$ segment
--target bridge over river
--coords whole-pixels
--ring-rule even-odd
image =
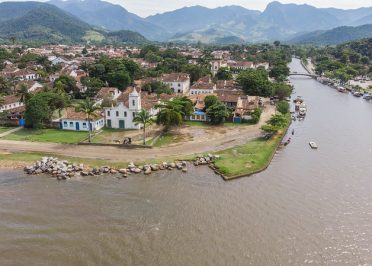
[[[315,78],[319,77],[319,76],[315,74],[305,73],[301,73],[293,72],[288,75],[290,76],[305,76]]]

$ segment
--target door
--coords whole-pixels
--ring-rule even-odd
[[[79,131],[80,129],[80,123],[78,122],[76,122],[76,130]]]
[[[124,129],[125,127],[125,121],[123,120],[119,120],[119,127],[120,129]]]
[[[111,122],[111,121],[109,118],[107,121],[107,127],[110,128],[112,127]]]

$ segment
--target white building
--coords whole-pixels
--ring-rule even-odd
[[[207,94],[211,94],[215,92],[216,88],[216,84],[213,83],[209,75],[200,79],[194,84],[191,87],[189,95]]]
[[[172,74],[167,74],[163,75],[161,81],[166,84],[169,85],[172,90],[176,93],[180,93],[185,94],[189,91],[190,87],[190,77],[188,74],[182,73],[170,73]]]
[[[212,75],[215,76],[220,68],[225,67],[227,67],[227,65],[226,61],[222,60],[213,60],[210,62]]]
[[[5,96],[3,97],[4,101],[4,104],[0,105],[0,112],[1,112],[24,106],[24,103],[20,102],[20,97],[15,95],[11,95],[9,96]]]
[[[88,125],[88,121],[86,117],[86,114],[82,112],[76,112],[74,108],[68,108],[65,115],[61,120],[61,129],[65,130],[82,131],[87,131],[89,130]],[[95,117],[92,116],[90,120],[90,126],[92,131],[95,131],[100,129],[104,127],[104,119],[100,112],[97,112]]]
[[[131,129],[140,129],[140,125],[134,125],[133,118],[135,117],[136,113],[140,111],[142,107],[141,101],[141,97],[140,93],[134,88],[128,88],[126,92],[122,93],[117,99],[117,106],[109,108],[105,108],[106,127],[110,128]]]
[[[15,71],[15,76],[19,78],[20,80],[24,80],[28,81],[31,80],[35,80],[39,78],[39,76],[35,71],[26,69],[21,69],[16,72]]]

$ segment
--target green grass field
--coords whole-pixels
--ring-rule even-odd
[[[88,132],[83,132],[69,131],[54,129],[44,129],[40,130],[28,129],[22,129],[4,137],[3,139],[12,140],[23,141],[46,142],[62,143],[67,144],[72,144],[80,142],[88,136]]]
[[[249,142],[247,144],[222,151],[217,153],[222,157],[215,162],[215,166],[218,167],[219,171],[223,174],[229,179],[240,175],[248,175],[264,169],[267,165],[281,140],[280,136],[276,136],[275,138],[268,140],[263,139],[259,138]]]
[[[247,142],[246,144],[218,152],[216,154],[220,155],[220,159],[216,160],[215,165],[227,180],[236,178],[236,177],[253,174],[263,170],[270,164],[271,160],[277,149],[287,129],[291,122],[290,116],[288,116],[288,121],[286,126],[270,139],[257,138],[257,139]]]
[[[0,125],[0,134],[13,129],[12,127],[1,127]]]

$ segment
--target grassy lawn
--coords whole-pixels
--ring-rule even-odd
[[[161,147],[168,146],[171,144],[177,143],[181,142],[185,140],[185,136],[177,134],[178,133],[173,134],[168,132],[169,133],[165,133],[157,139],[155,143],[152,144],[154,148],[155,147]]]
[[[210,127],[214,127],[215,125],[212,125],[205,122],[197,121],[185,121],[184,124],[190,126]],[[216,125],[217,128],[219,126],[229,127],[233,127],[248,126],[253,124],[243,123],[238,123],[226,122],[222,125]]]
[[[15,129],[12,127],[4,127],[0,126],[0,134],[10,130]]]
[[[249,142],[247,144],[222,151],[216,153],[222,157],[215,162],[215,166],[218,167],[219,171],[227,177],[227,179],[232,178],[236,176],[243,175],[248,175],[264,169],[270,161],[273,154],[276,150],[276,148],[281,140],[280,136],[277,136],[269,140],[259,138]]]
[[[216,154],[220,155],[220,159],[216,160],[215,165],[227,180],[236,178],[237,177],[245,175],[249,175],[264,170],[270,163],[272,158],[286,131],[287,127],[285,127],[269,140],[258,138],[243,145],[218,152]],[[290,118],[288,115],[288,127],[290,124]]]
[[[4,137],[4,139],[11,140],[25,141],[46,142],[62,143],[69,144],[78,143],[84,139],[88,136],[87,132],[83,132],[69,131],[54,129],[44,129],[40,130],[28,129],[22,129],[18,131]]]

